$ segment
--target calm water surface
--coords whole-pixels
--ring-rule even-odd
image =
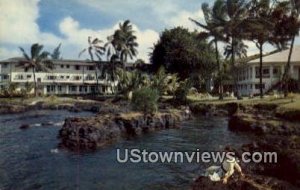
[[[58,132],[65,118],[72,116],[89,116],[93,114],[85,112],[79,113],[72,113],[65,111],[31,111],[26,113],[0,116],[0,190],[37,189],[80,189],[84,190],[91,189],[105,189],[110,190],[127,189],[131,190],[140,189],[187,189],[190,185],[194,177],[201,173],[208,165],[193,163],[168,164],[164,163],[154,163],[156,164],[142,163],[137,164],[129,163],[123,164],[117,163],[116,157],[117,157],[116,149],[120,148],[122,151],[126,148],[131,149],[136,148],[145,149],[149,151],[194,151],[198,149],[201,151],[216,151],[228,144],[238,146],[251,140],[246,136],[242,134],[237,134],[227,130],[227,118],[203,118],[199,117],[191,121],[184,122],[181,129],[166,130],[154,133],[148,134],[133,140],[126,140],[97,151],[88,153],[76,153],[61,149],[56,153],[50,150],[57,148],[59,141],[57,137]],[[34,126],[26,130],[19,130],[20,124],[29,124]],[[43,123],[49,124],[44,127]]]

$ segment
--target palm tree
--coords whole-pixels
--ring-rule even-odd
[[[123,67],[125,67],[125,62],[127,62],[128,57],[131,59],[136,56],[138,52],[136,48],[138,47],[138,43],[136,42],[137,38],[134,34],[135,32],[129,20],[127,20],[122,23],[119,24],[119,29],[115,31],[113,35],[111,37],[111,43],[114,47],[116,51],[116,53],[118,57],[123,64]]]
[[[284,96],[287,97],[288,93],[288,80],[290,68],[291,58],[293,51],[294,46],[295,38],[299,33],[299,18],[298,20],[300,13],[300,0],[290,0],[292,6],[291,13],[290,26],[291,26],[289,31],[286,31],[292,36],[291,38],[291,42],[289,54],[287,63],[285,67],[284,75],[283,76],[283,80],[285,84]]]
[[[251,16],[248,20],[248,25],[245,33],[246,33],[248,39],[254,41],[256,45],[259,50],[260,60],[259,68],[260,90],[260,97],[263,98],[263,86],[262,82],[263,74],[262,69],[263,71],[263,48],[265,44],[265,43],[269,43],[273,44],[272,40],[273,38],[273,32],[275,29],[275,23],[274,25],[275,20],[273,21],[272,15],[274,8],[275,3],[271,4],[271,0],[260,0],[258,1],[252,1],[251,7],[250,10]]]
[[[60,50],[61,46],[61,42],[53,51],[51,55],[50,55],[52,59],[56,60],[61,59],[62,59]]]
[[[223,34],[224,32],[224,27],[226,22],[225,17],[226,19],[226,8],[225,4],[223,0],[216,0],[214,4],[212,10],[207,3],[203,3],[202,5],[202,9],[204,16],[206,24],[206,25],[202,24],[199,22],[191,18],[189,19],[197,25],[206,30],[208,32],[204,32],[200,33],[200,36],[207,38],[208,37],[213,37],[213,40],[209,43],[214,43],[215,47],[216,60],[217,62],[218,68],[218,72],[220,79],[219,94],[220,92],[220,99],[223,99],[223,88],[222,81],[221,66],[219,57],[218,44],[219,41],[223,41],[223,42],[227,40]]]
[[[37,43],[36,43],[31,46],[31,52],[30,57],[21,46],[19,48],[23,54],[23,55],[25,59],[19,62],[19,66],[21,66],[25,68],[26,69],[32,69],[34,81],[34,93],[36,97],[37,95],[37,86],[36,77],[35,73],[39,71],[48,71],[50,68],[50,70],[54,68],[53,62],[52,61],[48,59],[49,54],[50,56],[49,52],[43,51],[43,45],[41,45]]]
[[[247,57],[247,52],[248,46],[241,40],[236,40],[235,44],[233,45],[236,46],[233,49],[231,43],[230,45],[229,43],[228,45],[224,47],[224,54],[226,59],[228,59],[232,57],[233,56],[238,57],[239,59]],[[234,52],[232,52],[232,48],[233,50],[234,49]]]
[[[98,70],[101,66],[101,62],[102,58],[100,57],[104,54],[105,48],[99,44],[101,44],[103,42],[97,38],[93,39],[92,38],[90,35],[88,38],[88,47],[84,49],[79,53],[79,58],[84,52],[88,51],[89,54],[91,59],[92,63],[94,63],[95,69],[96,85],[97,83],[96,93],[100,92],[99,91],[99,83],[98,74]],[[93,60],[95,55],[98,59],[98,61]],[[101,68],[100,70],[102,70]]]
[[[225,33],[227,38],[231,38],[230,42],[231,52],[231,60],[232,70],[236,70],[235,66],[235,62],[236,52],[240,52],[239,47],[237,47],[240,43],[240,41],[244,38],[243,34],[245,33],[244,29],[247,24],[247,19],[249,15],[249,11],[250,3],[243,0],[227,0],[226,3],[226,10],[227,14],[225,27],[224,30]],[[238,76],[234,75],[235,90],[237,93],[237,77]]]

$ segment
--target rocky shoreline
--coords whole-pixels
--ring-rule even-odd
[[[292,115],[286,114],[279,114],[279,112],[276,105],[268,104],[266,105],[260,104],[249,106],[229,104],[228,105],[212,106],[206,112],[202,109],[208,109],[204,106],[198,106],[197,109],[206,114],[213,114],[220,113],[221,108],[221,113],[229,116],[229,129],[235,132],[242,132],[256,134],[259,139],[250,144],[247,144],[235,150],[236,154],[238,157],[244,152],[276,152],[278,157],[278,162],[275,164],[262,163],[256,164],[252,163],[248,164],[241,164],[246,175],[245,179],[238,176],[231,177],[228,184],[225,185],[220,182],[213,182],[205,177],[198,177],[191,186],[193,190],[207,189],[214,190],[224,189],[237,190],[243,189],[250,190],[262,190],[266,189],[283,190],[292,190],[300,188],[300,182],[299,178],[300,174],[300,125],[299,120],[300,116],[299,112],[294,111]]]
[[[296,110],[287,110],[283,112],[277,109],[279,107],[274,104],[264,104],[246,105],[238,103],[226,103],[222,104],[191,104],[190,108],[193,114],[198,114],[208,116],[220,116],[229,118],[229,129],[235,132],[250,133],[258,136],[258,140],[250,144],[246,144],[234,151],[239,155],[244,151],[253,152],[268,152],[272,151],[278,153],[278,164],[242,164],[246,177],[242,179],[237,176],[233,176],[227,185],[217,182],[212,182],[201,176],[196,179],[192,185],[192,189],[198,190],[199,189],[252,189],[257,190],[266,189],[291,190],[300,188],[300,181],[298,178],[300,174],[300,112]],[[63,126],[59,132],[58,136],[62,142],[58,145],[73,150],[93,150],[119,141],[123,139],[133,138],[154,131],[180,127],[180,122],[190,118],[183,109],[171,109],[172,107],[167,104],[160,107],[160,112],[154,115],[145,117],[140,113],[133,112],[128,108],[128,103],[124,102],[113,103],[109,102],[87,103],[78,102],[71,104],[49,105],[42,102],[34,105],[1,105],[0,110],[0,114],[20,113],[30,110],[50,109],[55,110],[66,110],[74,112],[85,111],[90,111],[96,113],[96,116],[85,118],[66,118]],[[29,127],[25,125],[21,129],[26,129]]]
[[[118,141],[121,139],[133,138],[140,135],[154,131],[173,128],[177,128],[180,126],[180,122],[190,118],[184,111],[176,110],[165,110],[150,116],[145,117],[143,114],[134,112],[122,113],[113,113],[99,114],[93,117],[85,118],[67,118],[58,136],[61,140],[60,146],[73,150],[93,150]]]
[[[34,110],[65,110],[73,112],[88,111],[96,113],[99,112],[103,105],[104,104],[98,103],[81,103],[67,104],[53,105],[49,105],[45,103],[41,102],[34,105],[21,105],[1,104],[0,107],[0,115],[13,114],[19,113],[23,113],[27,111]]]

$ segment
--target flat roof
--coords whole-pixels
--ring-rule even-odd
[[[65,63],[63,64],[78,65],[94,65],[94,63],[92,61],[88,60],[79,60],[63,59],[56,59],[58,60],[53,60],[51,61],[55,64],[60,64]],[[12,57],[14,58],[10,58],[5,60],[1,60],[0,63],[17,63],[21,61],[22,61],[26,60],[22,57]],[[133,63],[125,63],[125,66],[128,67],[132,66],[135,64]],[[100,61],[103,63],[108,63],[110,62],[104,61]]]

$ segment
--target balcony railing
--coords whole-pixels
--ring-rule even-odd
[[[96,79],[95,75],[89,73],[80,75],[79,74],[61,73],[57,74],[45,73],[36,73],[36,80],[40,83],[47,83],[51,82],[62,83],[88,83],[92,84],[97,82]],[[33,82],[33,75],[31,75],[25,72],[13,72],[12,75],[12,81],[17,82]],[[104,79],[99,77],[98,81],[100,85],[101,84],[109,84],[112,82],[108,82]]]

